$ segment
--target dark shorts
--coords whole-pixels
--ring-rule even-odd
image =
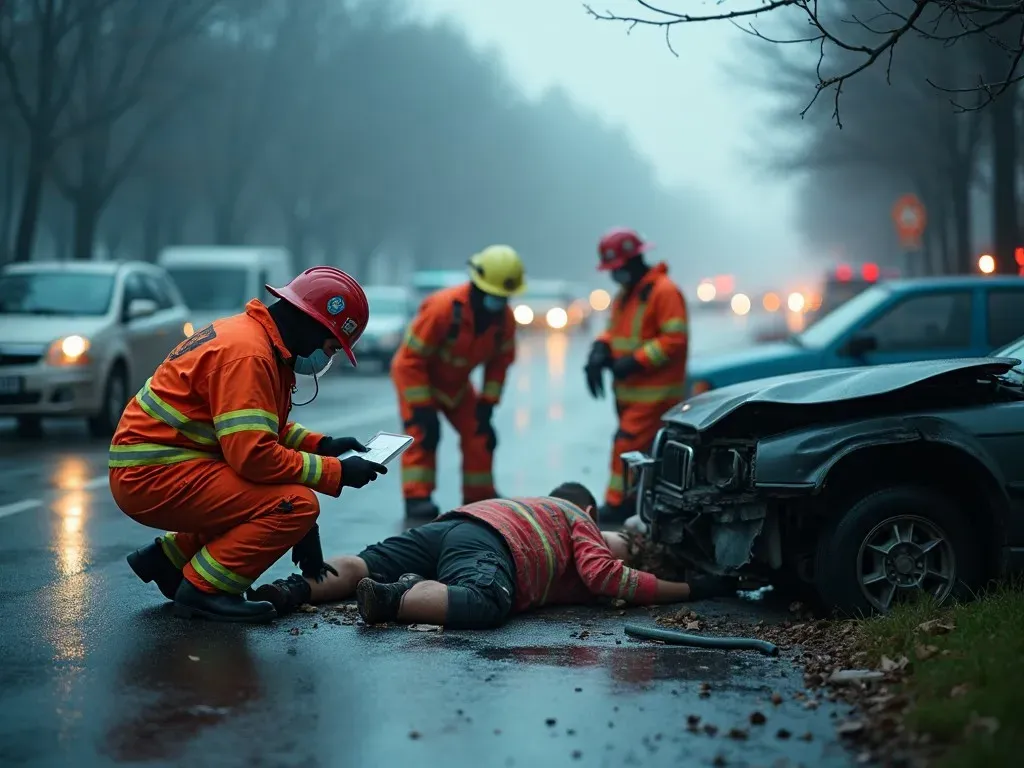
[[[372,578],[382,582],[396,582],[403,574],[412,573],[446,584],[449,588],[449,604],[446,625],[456,628],[489,628],[502,624],[511,612],[515,599],[515,565],[511,554],[502,536],[485,523],[466,517],[456,517],[425,524],[366,548],[359,556],[367,565]]]

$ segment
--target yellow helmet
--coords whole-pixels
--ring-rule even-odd
[[[472,283],[484,293],[501,297],[509,297],[523,292],[526,287],[524,266],[518,254],[512,247],[505,245],[491,245],[469,259],[469,272]]]

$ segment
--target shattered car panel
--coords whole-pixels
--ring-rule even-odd
[[[960,453],[990,477],[1007,510],[1023,505],[1024,481],[1024,463],[1018,458],[1024,446],[1024,387],[1004,378],[1021,361],[1008,358],[977,358],[817,371],[748,382],[698,395],[667,412],[650,456],[637,452],[624,455],[639,514],[656,542],[672,545],[684,560],[706,572],[731,575],[778,570],[791,560],[797,541],[810,535],[799,529],[813,526],[815,516],[829,513],[813,506],[837,463],[858,451],[919,443],[945,446]],[[1008,544],[1024,546],[1024,508],[1007,516],[1003,530]]]

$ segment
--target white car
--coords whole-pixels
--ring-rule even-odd
[[[361,365],[365,361],[373,362],[383,370],[387,370],[390,366],[391,361],[401,344],[407,329],[415,315],[417,308],[413,292],[405,288],[396,286],[370,286],[365,289],[369,305],[370,313],[369,321],[356,349],[357,355]]]
[[[41,417],[85,417],[94,436],[111,436],[126,404],[176,344],[185,338],[184,326],[190,316],[182,297],[163,269],[144,262],[29,262],[9,265],[0,270],[0,417],[16,417],[22,434],[39,434]]]

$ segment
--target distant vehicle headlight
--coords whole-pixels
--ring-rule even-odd
[[[90,348],[90,343],[88,339],[79,335],[70,335],[52,342],[47,354],[47,362],[51,365],[59,366],[80,365],[89,362],[88,352]]]
[[[513,313],[516,322],[522,325],[528,325],[534,321],[534,312],[529,306],[523,305],[519,305],[514,308]]]
[[[560,329],[565,328],[568,322],[568,316],[565,310],[559,307],[556,307],[549,310],[546,315],[547,324],[553,329]]]
[[[186,338],[194,334],[194,325],[190,322],[186,322],[183,326],[183,333]]]

